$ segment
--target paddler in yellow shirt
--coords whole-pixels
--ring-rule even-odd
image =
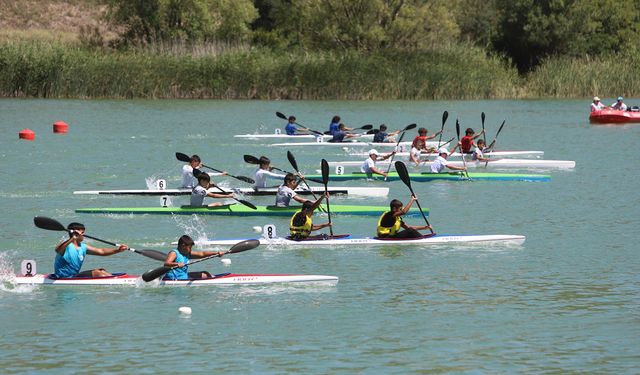
[[[315,209],[319,206],[323,198],[328,198],[328,193],[321,196],[314,202],[307,200],[303,203],[301,210],[297,212],[291,217],[290,224],[290,239],[298,241],[308,238],[311,232],[314,231],[331,226],[332,224],[328,222],[327,223],[314,225],[311,218]]]
[[[396,199],[392,200],[390,203],[390,210],[381,215],[377,225],[377,237],[382,238],[419,238],[423,236],[418,230],[431,229],[433,228],[429,225],[421,226],[411,226],[406,224],[401,217],[407,213],[412,205],[417,199],[413,194],[408,204],[403,208],[402,202]]]

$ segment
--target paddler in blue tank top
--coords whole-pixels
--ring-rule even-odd
[[[84,224],[74,222],[68,225],[69,234],[70,238],[57,245],[55,249],[56,253],[56,257],[54,263],[54,275],[59,278],[84,277],[96,277],[113,276],[103,268],[98,268],[80,272],[82,265],[87,254],[103,256],[109,256],[127,250],[128,246],[123,244],[116,248],[97,248],[87,244],[83,243],[85,230]]]
[[[328,197],[328,193],[321,196],[314,202],[307,200],[302,204],[302,209],[293,215],[290,220],[290,238],[294,240],[299,241],[309,237],[310,233],[313,231],[328,227],[332,225],[331,223],[327,223],[314,225],[311,218],[315,209],[319,206],[322,199]]]
[[[166,273],[163,279],[172,280],[178,280],[195,279],[208,278],[212,277],[210,273],[205,271],[188,272],[188,264],[190,259],[194,259],[203,258],[208,256],[217,255],[221,257],[225,254],[224,252],[204,251],[192,251],[192,247],[194,243],[193,239],[188,235],[184,235],[179,238],[178,242],[177,249],[173,250],[168,253],[163,266],[170,267],[178,267]]]
[[[382,238],[418,238],[424,236],[417,230],[432,229],[431,225],[420,226],[412,226],[408,225],[402,220],[401,216],[405,215],[409,210],[411,206],[417,199],[413,194],[408,204],[403,208],[402,202],[396,199],[392,200],[390,203],[390,210],[380,216],[377,227],[377,237]]]

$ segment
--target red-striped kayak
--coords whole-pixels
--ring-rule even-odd
[[[623,111],[606,109],[599,111],[594,111],[590,113],[589,118],[590,122],[597,123],[611,123],[615,124],[624,123],[640,123],[640,111]]]

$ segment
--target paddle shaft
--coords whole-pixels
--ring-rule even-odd
[[[406,132],[407,131],[416,127],[416,124],[411,124],[409,125],[408,125],[403,129],[394,149],[394,153],[398,147],[402,140]],[[383,181],[387,181],[388,177],[388,174],[391,168],[392,163],[395,156],[395,152],[391,157],[389,164],[389,166],[387,169],[386,174]]]
[[[329,225],[330,231],[330,235],[333,236],[333,230],[331,225],[332,223],[330,209],[329,197],[328,192],[329,169],[328,163],[325,159],[321,159],[321,168],[322,176],[324,187],[326,199],[327,211],[328,219],[330,226]]]
[[[323,136],[324,134],[320,132],[309,128],[299,123],[294,121],[293,123],[298,126],[302,128],[318,135]],[[280,118],[288,121],[288,117],[282,113],[280,112],[276,112],[276,116]]]
[[[412,188],[411,183],[410,177],[407,170],[406,165],[401,161],[396,161],[396,170],[401,179],[409,189],[412,195],[412,197],[416,197],[416,203],[427,225],[429,226],[431,233],[434,233],[426,216],[424,213],[422,208]]]
[[[506,120],[503,120],[503,121],[496,134],[493,141],[492,142],[491,150],[493,150],[496,141],[498,136],[500,133],[502,129],[505,124]],[[487,167],[488,163],[488,161],[486,161],[485,164],[485,168]],[[490,156],[486,157],[489,159],[490,159]]]
[[[247,183],[254,184],[255,182],[256,181],[252,179],[244,176],[235,176],[227,173],[227,175],[231,177]],[[191,158],[187,155],[183,153],[177,152],[176,151],[175,155],[178,160],[184,162],[190,162]],[[225,172],[206,165],[205,164],[201,164],[202,167],[207,168],[216,172],[222,173],[226,173]]]
[[[293,154],[289,151],[287,151],[287,157],[290,163],[296,172],[299,174],[299,171],[297,162]],[[311,193],[315,200],[319,199],[318,198],[308,184],[305,179],[302,179],[302,180],[307,188]],[[324,210],[321,205],[319,208],[321,211],[325,211]]]
[[[460,151],[463,163],[463,167],[465,168],[465,171],[464,171],[467,178],[469,179],[469,176],[467,171],[466,168],[465,154],[463,150],[462,151],[462,147],[460,144]],[[456,129],[457,139],[459,143],[460,141],[460,127],[459,122],[460,121],[456,120]]]

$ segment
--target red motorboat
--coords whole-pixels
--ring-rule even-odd
[[[594,111],[590,113],[589,118],[590,122],[595,123],[612,123],[616,124],[621,123],[640,123],[640,111],[637,111],[635,107],[630,111],[622,111],[618,110],[606,109],[598,111]]]

